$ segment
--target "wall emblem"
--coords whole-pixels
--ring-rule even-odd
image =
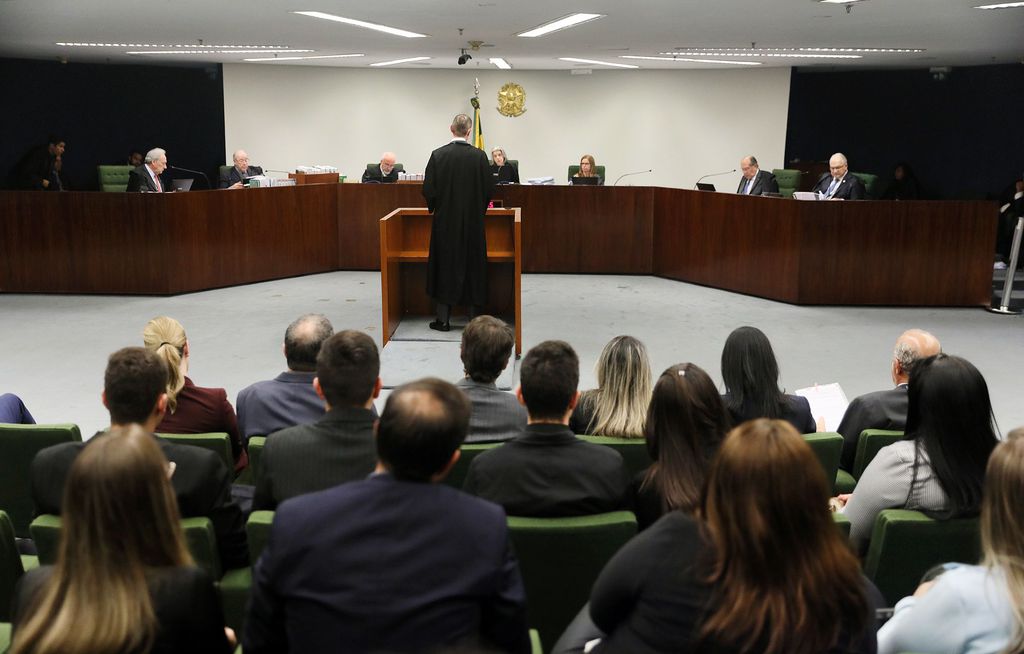
[[[526,112],[525,103],[526,93],[522,86],[515,83],[509,82],[502,86],[498,93],[498,110],[500,114],[510,117],[517,117]]]

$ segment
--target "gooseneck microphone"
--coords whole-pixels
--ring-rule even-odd
[[[620,180],[626,177],[641,174],[652,173],[654,169],[649,169],[645,170],[638,171],[625,173],[615,180],[612,186],[616,186]]]
[[[207,175],[201,171],[181,167],[173,166],[168,166],[169,169],[201,175],[205,181],[208,189],[213,189],[209,179]]]
[[[705,179],[709,177],[719,176],[734,173],[739,169],[734,169],[730,170],[716,173],[707,174],[699,178],[695,184],[695,189],[697,188],[697,184],[701,183]]]

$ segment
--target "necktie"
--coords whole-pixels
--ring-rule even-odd
[[[747,179],[744,188],[743,194],[749,194],[752,185],[753,179]]]
[[[154,179],[156,184],[157,190],[157,192],[163,192],[162,187],[161,181],[160,180],[159,175],[154,175]]]
[[[832,197],[838,186],[840,180],[833,178],[831,183],[826,194],[826,197]]]

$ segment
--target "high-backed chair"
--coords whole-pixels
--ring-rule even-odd
[[[607,178],[605,172],[605,165],[595,165],[595,174],[605,182],[607,182]],[[568,177],[569,181],[579,172],[580,168],[578,164],[568,166]]]
[[[836,493],[852,493],[858,480],[868,465],[881,449],[903,439],[905,433],[901,431],[877,430],[863,430],[858,440],[853,469],[852,473],[843,470],[839,470],[836,477]]]
[[[621,455],[630,478],[648,468],[652,464],[646,442],[643,438],[629,439],[603,436],[579,435],[576,437],[591,443],[607,446],[617,451]]]
[[[461,489],[468,473],[469,467],[473,459],[481,453],[502,445],[501,441],[490,443],[465,443],[460,448],[461,454],[459,459],[452,468],[442,482],[443,483],[454,488]]]
[[[82,442],[80,429],[74,424],[23,425],[19,424],[0,424],[0,510],[6,511],[13,522],[16,535],[20,538],[29,538],[29,525],[35,512],[30,492],[30,472],[31,464],[37,452],[50,446],[66,442]]]
[[[800,188],[800,184],[803,173],[801,170],[791,169],[773,169],[772,173],[775,177],[778,184],[780,193],[783,197],[792,198],[794,192]]]
[[[820,462],[825,472],[827,479],[833,482],[833,492],[839,464],[843,442],[842,436],[834,432],[818,432],[802,435]]]
[[[246,524],[246,532],[249,549],[250,561],[252,565],[255,565],[259,558],[269,539],[272,524],[274,516],[274,511],[260,510],[251,512]]]
[[[588,516],[561,518],[533,518],[509,517],[508,522],[512,543],[517,556],[526,591],[528,625],[538,630],[542,642],[555,643],[565,628],[589,598],[591,588],[606,563],[637,531],[636,517],[629,511],[621,511]]]
[[[24,564],[17,548],[16,540],[13,523],[5,511],[0,511],[0,621],[9,621],[11,617],[10,612],[17,582],[25,572]],[[0,651],[4,650],[0,646]]]
[[[876,199],[879,197],[878,180],[878,176],[873,174],[853,172],[852,174],[860,179],[864,185],[866,190],[866,195],[865,199]]]
[[[979,519],[975,518],[940,520],[927,517],[922,512],[900,509],[883,510],[876,519],[868,551],[864,561],[864,574],[876,584],[890,606],[914,592],[923,574],[935,565],[946,562],[977,563],[980,557]]]
[[[229,434],[223,432],[214,432],[210,433],[190,434],[180,434],[158,433],[159,438],[175,443],[200,447],[211,450],[221,458],[229,470],[234,470],[234,461]]]
[[[127,188],[130,173],[134,167],[127,165],[101,165],[97,166],[99,186],[102,191],[107,192],[125,192]]]

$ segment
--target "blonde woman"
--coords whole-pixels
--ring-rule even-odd
[[[597,178],[596,185],[604,185],[604,178],[597,174],[597,167],[593,155],[587,154],[583,154],[580,160],[580,167],[578,172],[569,179],[570,183],[575,183],[573,179],[580,178]]]
[[[630,336],[617,336],[605,346],[595,366],[598,388],[583,392],[570,420],[570,427],[574,433],[581,434],[628,438],[643,438],[646,415],[652,392],[652,377],[646,348],[640,341]]]
[[[226,629],[217,593],[209,573],[195,566],[184,542],[176,500],[168,480],[173,471],[154,439],[136,424],[95,436],[72,464],[65,490],[62,532],[57,564],[30,571],[21,581],[14,603],[12,654],[85,654],[107,652],[122,654],[179,652],[230,653],[234,634]]]
[[[226,432],[230,437],[236,473],[247,466],[247,455],[240,440],[235,412],[223,388],[209,388],[196,386],[188,376],[190,348],[184,328],[177,320],[167,317],[157,317],[148,322],[143,332],[144,346],[154,352],[164,360],[169,370],[168,393],[168,411],[156,430],[161,433],[195,433]]]
[[[923,583],[912,596],[897,602],[894,616],[878,633],[879,653],[908,651],[952,653],[967,652],[1024,652],[1024,517],[1020,514],[1024,501],[1024,427],[1009,432],[1006,441],[996,447],[987,463],[981,519],[982,566],[962,565],[953,567],[933,581]]]
[[[518,170],[516,166],[508,162],[504,149],[500,147],[496,147],[491,152],[492,159],[491,170],[496,184],[519,184],[520,180]]]

